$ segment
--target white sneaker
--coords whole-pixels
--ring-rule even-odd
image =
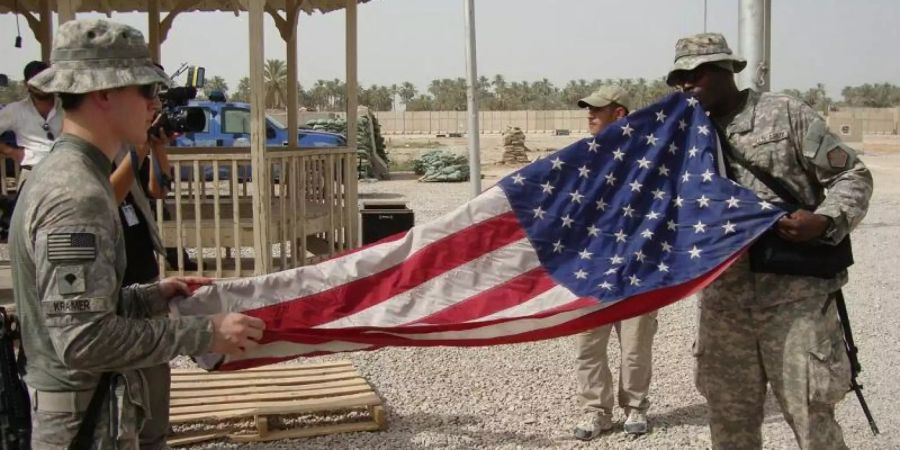
[[[601,412],[585,412],[574,430],[574,434],[575,438],[584,441],[592,440],[604,432],[613,429],[612,415]]]
[[[631,409],[624,424],[624,432],[628,434],[644,434],[648,432],[648,423],[645,410]]]

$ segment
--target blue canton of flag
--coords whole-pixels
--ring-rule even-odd
[[[708,273],[742,250],[772,225],[784,212],[727,178],[717,160],[717,132],[695,98],[676,93],[610,125],[599,135],[578,142],[503,179],[499,184],[506,194],[520,223],[538,254],[541,263],[554,280],[580,296],[612,302],[663,287],[679,285]]]

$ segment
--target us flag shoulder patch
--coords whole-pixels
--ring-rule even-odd
[[[92,233],[53,233],[48,235],[48,244],[47,257],[49,261],[67,261],[94,260],[97,254],[96,235]]]

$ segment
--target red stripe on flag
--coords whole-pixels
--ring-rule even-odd
[[[543,267],[539,267],[513,278],[506,282],[493,288],[483,291],[477,295],[416,321],[410,323],[409,325],[435,325],[465,322],[488,316],[511,307],[524,303],[556,286]]]
[[[525,232],[519,225],[514,213],[508,212],[476,224],[429,244],[397,265],[381,272],[319,293],[244,312],[249,315],[263,319],[267,326],[267,336],[282,330],[311,328],[334,321],[367,309],[445,273],[485,254],[524,238]],[[262,342],[270,341],[266,337]]]
[[[414,334],[469,330],[520,319],[503,319],[485,322],[416,326],[381,329],[373,327],[363,327],[334,330],[319,329],[285,333],[272,340],[301,342],[337,340],[375,345],[370,350],[384,346],[428,347],[435,346],[481,346],[520,343],[561,337],[641,315],[666,306],[701,290],[714,280],[745,252],[741,250],[723,263],[702,276],[685,283],[656,290],[622,300],[598,311],[561,324],[517,334],[475,339],[454,339],[440,340],[408,338],[396,334]],[[287,357],[269,357],[241,360],[223,364],[218,370],[236,370],[293,359],[297,356]],[[579,304],[590,305],[596,299],[579,299],[565,306],[574,306]],[[546,311],[528,318],[538,318],[551,316],[558,313]]]

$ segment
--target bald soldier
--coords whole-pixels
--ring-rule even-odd
[[[607,347],[612,329],[615,328],[619,342],[621,357],[617,394],[618,405],[623,408],[626,418],[623,431],[630,434],[642,434],[648,432],[647,410],[650,405],[648,395],[652,371],[652,345],[657,326],[657,311],[612,324],[605,325],[576,335],[578,397],[582,415],[574,430],[574,436],[580,440],[590,440],[613,428],[614,386],[607,356]],[[591,134],[596,136],[612,123],[628,114],[632,105],[630,96],[625,89],[617,85],[605,85],[577,103],[579,107],[588,109],[588,123]]]
[[[743,256],[700,294],[699,332],[695,346],[697,388],[708,401],[713,449],[760,449],[767,384],[771,386],[782,412],[802,449],[846,449],[840,427],[834,417],[835,405],[845,396],[850,384],[849,364],[832,295],[848,281],[846,269],[827,278],[788,273],[787,269],[755,265],[752,271],[748,254]],[[871,174],[854,151],[829,132],[822,117],[796,97],[737,89],[733,75],[746,67],[746,60],[734,55],[721,34],[707,33],[684,38],[677,41],[674,65],[667,77],[667,83],[693,95],[710,115],[724,139],[723,152],[728,173],[737,182],[755,191],[762,200],[777,204],[792,204],[799,208],[779,220],[774,231],[787,245],[802,243],[838,245],[865,216],[874,185]]]
[[[122,228],[109,178],[112,160],[123,145],[144,145],[151,120],[160,107],[157,92],[161,84],[170,84],[166,75],[152,64],[142,34],[132,27],[102,20],[80,20],[63,23],[54,39],[51,67],[30,80],[30,86],[44,92],[58,94],[65,113],[61,134],[48,156],[30,174],[35,183],[26,183],[13,217],[10,249],[15,300],[22,328],[22,340],[27,358],[25,381],[32,401],[33,449],[105,448],[138,449],[138,434],[147,415],[151,395],[139,370],[169,362],[176,355],[197,355],[212,351],[237,354],[256,345],[264,326],[261,320],[234,313],[210,317],[150,318],[168,310],[167,300],[188,292],[187,283],[202,284],[211,282],[203,278],[168,278],[153,284],[121,286],[126,263]]]

